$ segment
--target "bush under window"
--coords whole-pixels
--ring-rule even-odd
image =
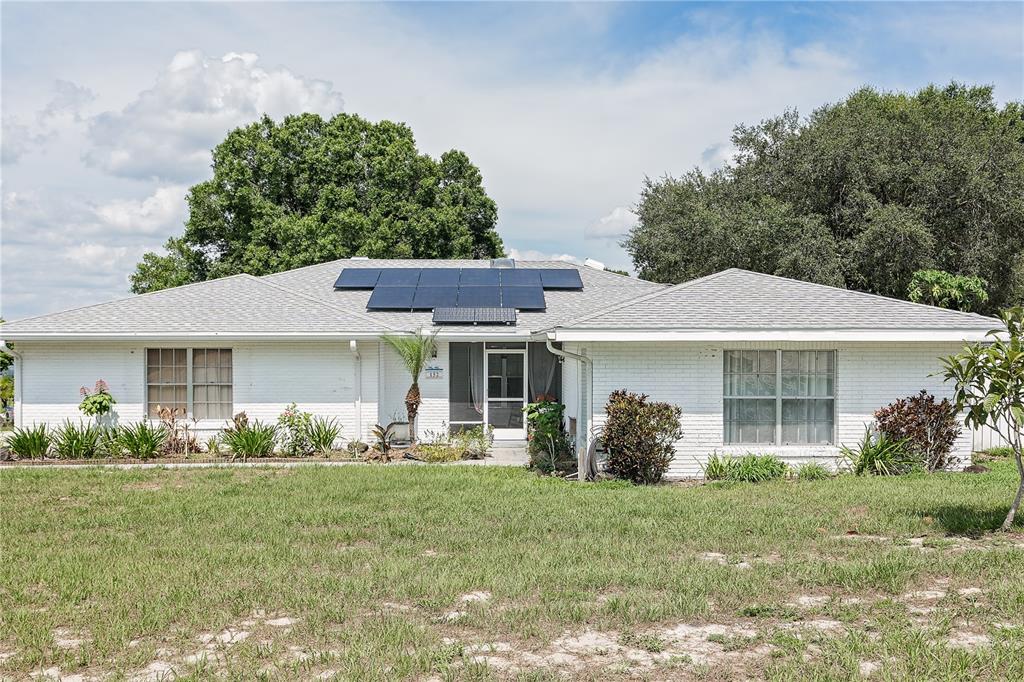
[[[611,393],[606,408],[607,419],[603,432],[603,439],[608,452],[607,469],[609,473],[639,484],[650,484],[660,482],[674,457],[674,443],[682,437],[682,430],[680,422],[681,410],[678,406],[663,402],[650,402],[647,395],[618,390]]]
[[[934,396],[923,390],[918,394],[900,399],[876,411],[874,415],[878,430],[894,441],[903,441],[906,450],[916,456],[929,472],[945,468],[954,443],[962,430],[953,405],[947,398],[938,402]]]

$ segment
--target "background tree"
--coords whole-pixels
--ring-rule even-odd
[[[944,359],[945,379],[953,382],[956,411],[965,411],[965,423],[970,429],[986,426],[996,431],[1012,449],[1019,476],[1018,488],[1001,530],[1010,530],[1024,495],[1024,463],[1022,459],[1022,440],[1024,428],[1024,308],[1016,307],[1002,312],[1000,316],[1005,328],[989,332],[990,342],[969,344],[958,354]]]
[[[990,284],[989,299],[981,308],[988,312],[1024,299],[1024,106],[1016,101],[997,107],[991,88],[952,84],[946,88],[926,87],[915,94],[885,93],[864,87],[839,103],[822,107],[803,120],[792,110],[754,126],[736,126],[731,140],[738,153],[727,167],[709,174],[694,170],[685,175],[645,181],[637,211],[639,222],[624,241],[640,277],[662,282],[679,282],[732,266],[904,298],[914,271],[936,267],[953,274],[982,277]]]
[[[968,312],[976,312],[983,309],[989,298],[986,289],[987,284],[983,279],[973,276],[954,275],[940,270],[921,270],[915,272],[908,287],[908,296],[911,301],[940,307]]]
[[[388,121],[373,123],[354,115],[340,114],[327,121],[315,114],[301,114],[277,123],[266,116],[256,123],[232,131],[213,151],[213,178],[192,187],[187,196],[189,215],[183,236],[167,241],[167,254],[146,253],[131,278],[133,291],[139,293],[244,272],[260,275],[355,255],[397,258],[483,258],[503,256],[504,250],[496,231],[497,209],[483,188],[481,174],[462,151],[450,150],[436,160],[418,152],[410,127]]]
[[[385,336],[381,337],[399,356],[411,377],[412,383],[406,395],[405,401],[411,437],[415,440],[415,422],[421,402],[421,394],[417,381],[436,350],[436,331],[431,334],[417,334],[413,336]]]

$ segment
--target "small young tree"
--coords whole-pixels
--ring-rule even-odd
[[[996,431],[1012,448],[1019,476],[1018,489],[1001,529],[1009,530],[1024,496],[1024,464],[1022,460],[1022,430],[1024,426],[1024,308],[1016,307],[1003,311],[999,316],[1006,328],[989,331],[990,342],[967,344],[961,352],[943,360],[945,380],[955,382],[955,404],[958,411],[966,410],[965,423],[972,428],[987,426]]]
[[[421,397],[418,380],[423,370],[436,350],[436,332],[426,335],[421,333],[411,336],[383,336],[383,340],[396,351],[413,380],[407,393],[405,400],[411,436],[415,439],[415,421],[421,401]]]

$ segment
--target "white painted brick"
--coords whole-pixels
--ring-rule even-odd
[[[786,343],[751,343],[729,344],[728,349],[833,349],[837,351],[836,446],[750,447],[724,446],[722,400],[723,346],[705,344],[667,343],[598,343],[578,344],[569,350],[586,349],[594,364],[593,423],[599,427],[605,420],[604,406],[611,391],[621,388],[646,393],[653,399],[679,405],[682,409],[683,438],[676,444],[676,456],[670,470],[670,477],[677,478],[701,476],[702,466],[712,452],[742,454],[752,450],[774,453],[793,465],[813,460],[834,465],[841,444],[854,444],[861,437],[875,410],[897,398],[913,394],[924,388],[940,398],[951,396],[951,389],[935,374],[940,368],[939,357],[957,352],[961,344],[881,343],[842,344]],[[965,429],[955,446],[954,454],[963,464],[969,461],[972,434]],[[565,383],[566,390],[575,390],[575,383]],[[578,404],[570,399],[567,404]]]

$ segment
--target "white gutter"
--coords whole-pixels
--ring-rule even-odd
[[[358,342],[354,339],[349,341],[349,349],[354,359],[355,393],[356,440],[363,441],[362,402],[362,378],[361,357],[358,348]]]
[[[974,330],[926,329],[883,331],[874,330],[812,329],[743,330],[698,330],[556,329],[549,334],[556,341],[615,341],[619,342],[640,341],[683,341],[706,342],[775,341],[894,342],[963,342],[992,340],[987,331]]]
[[[24,359],[22,355],[7,345],[6,340],[0,340],[0,350],[8,353],[15,358],[14,369],[14,426],[18,428],[22,428],[23,382],[22,380]]]
[[[576,360],[581,366],[580,376],[586,384],[586,391],[580,390],[579,395],[580,406],[579,415],[584,424],[578,424],[578,428],[582,429],[584,440],[582,449],[577,443],[577,453],[578,479],[583,480],[589,477],[589,464],[588,459],[590,447],[590,414],[592,410],[593,388],[593,367],[592,360],[584,355],[574,353],[553,347],[551,338],[545,338],[547,350],[558,357]]]
[[[119,333],[99,332],[44,333],[22,332],[8,332],[5,339],[15,341],[55,341],[78,340],[100,341],[139,340],[229,340],[245,341],[249,339],[272,340],[282,339],[291,340],[329,340],[359,338],[376,338],[390,332],[379,331],[375,332],[191,332],[123,332]]]

